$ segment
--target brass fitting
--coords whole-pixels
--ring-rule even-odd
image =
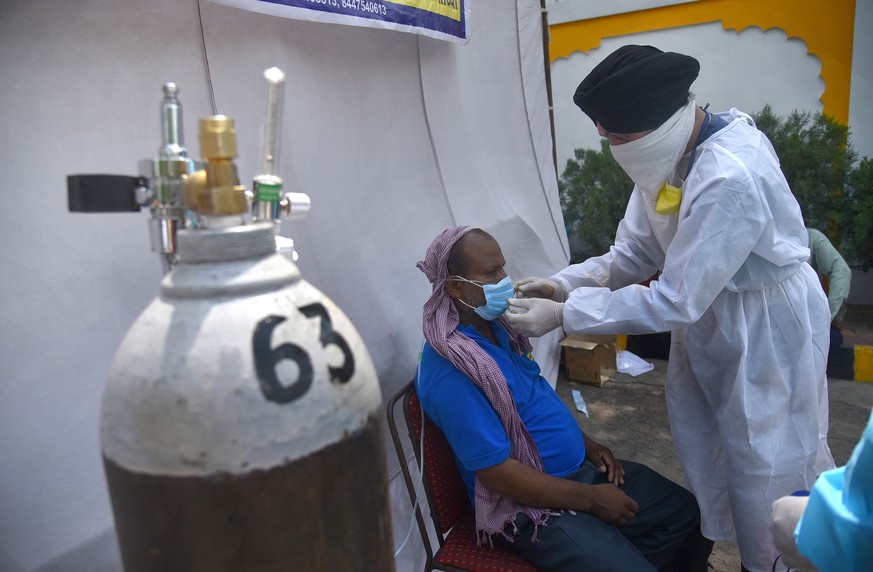
[[[233,120],[226,116],[218,115],[201,119],[199,136],[201,150],[205,163],[205,168],[188,176],[183,186],[183,198],[188,208],[204,216],[228,216],[242,214],[248,209],[244,186],[240,185],[236,166],[233,160],[237,155],[237,142]]]

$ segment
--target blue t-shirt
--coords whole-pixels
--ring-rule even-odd
[[[499,417],[485,396],[484,392],[462,372],[436,352],[428,343],[424,345],[419,376],[416,385],[419,399],[426,414],[444,433],[452,448],[472,504],[474,497],[475,472],[504,462],[510,455],[510,443]],[[508,332],[496,322],[490,322],[491,329],[499,345],[494,345],[471,326],[459,327],[459,331],[473,340],[493,358],[504,375],[520,417],[531,436],[541,456],[545,472],[555,477],[564,477],[578,469],[585,457],[585,447],[582,432],[573,415],[540,373],[539,367],[531,357],[517,354],[510,350]]]

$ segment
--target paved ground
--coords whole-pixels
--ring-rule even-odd
[[[617,373],[602,388],[569,382],[562,371],[556,390],[571,410],[575,411],[570,389],[579,389],[586,402],[590,417],[586,419],[580,412],[576,414],[581,426],[592,438],[609,446],[617,456],[644,463],[677,482],[682,484],[682,476],[673,450],[667,417],[664,393],[666,361],[648,360],[656,365],[653,371],[635,378]],[[866,424],[873,406],[873,383],[867,383],[830,379],[829,384],[830,418],[829,444],[838,466],[846,463]],[[710,563],[715,572],[738,572],[740,568],[739,554],[735,547],[724,541],[716,544]]]

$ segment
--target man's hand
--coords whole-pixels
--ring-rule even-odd
[[[520,280],[515,283],[515,289],[519,298],[543,298],[550,299],[556,302],[564,302],[566,299],[566,295],[561,284],[553,280],[534,277],[529,277]]]
[[[617,486],[624,485],[624,470],[620,463],[614,456],[611,450],[608,447],[584,436],[586,448],[586,458],[592,462],[602,474],[607,472],[607,478],[609,482]]]
[[[591,496],[591,505],[588,511],[606,523],[617,526],[624,525],[634,517],[639,508],[639,504],[613,484],[593,485],[593,492]]]
[[[538,337],[558,327],[563,325],[563,310],[564,304],[547,299],[539,298],[522,299],[510,298],[509,303],[509,309],[504,315],[512,328],[523,335],[530,337]]]

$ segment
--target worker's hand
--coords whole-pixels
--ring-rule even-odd
[[[608,447],[584,436],[586,448],[586,458],[594,464],[602,475],[606,472],[608,481],[616,486],[620,486],[624,484],[624,470],[620,463],[614,456],[612,452]]]
[[[518,299],[512,297],[509,301],[509,309],[503,314],[510,326],[517,332],[529,337],[537,337],[563,325],[563,308],[565,304],[542,298]]]
[[[613,484],[593,485],[591,497],[591,506],[589,512],[608,524],[619,526],[626,524],[634,517],[639,508],[639,504]]]
[[[519,298],[545,298],[550,299],[556,302],[562,302],[566,301],[566,295],[561,284],[555,280],[532,277],[528,277],[520,280],[515,283],[515,289]]]
[[[809,497],[787,496],[778,499],[772,503],[771,512],[770,528],[776,547],[780,552],[784,565],[792,568],[815,569],[815,566],[799,553],[794,537],[794,532],[801,517],[809,501]]]

